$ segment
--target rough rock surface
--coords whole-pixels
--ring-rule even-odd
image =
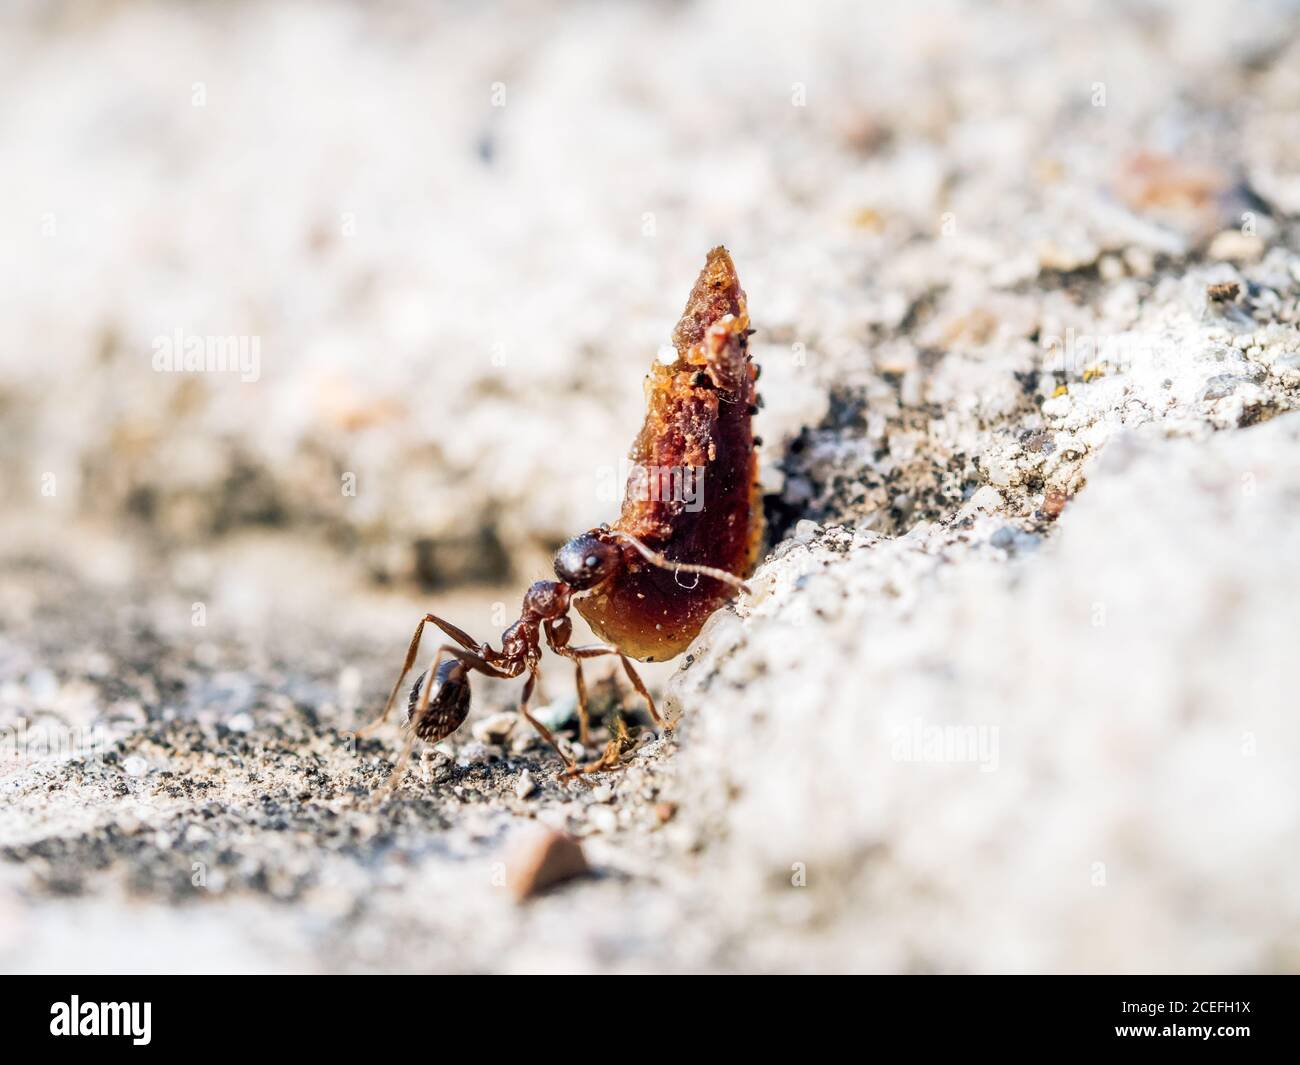
[[[240,5],[209,9],[100,5],[15,9],[0,49],[0,127],[18,165],[0,171],[0,206],[16,255],[0,258],[7,335],[0,347],[0,471],[10,502],[0,551],[0,961],[7,969],[908,970],[1293,970],[1300,966],[1300,826],[1292,658],[1300,607],[1300,31],[1294,4],[943,6],[940,12],[707,3],[512,13],[477,7]],[[506,719],[518,688],[477,680],[471,722],[411,771],[394,800],[371,803],[399,745],[396,728],[359,743],[350,732],[383,697],[417,615],[430,608],[487,637],[512,621],[523,580],[545,573],[545,550],[616,511],[614,470],[641,416],[639,382],[708,246],[732,249],[756,324],[770,543],[751,595],[713,619],[682,665],[649,671],[681,725],[671,738],[640,736],[627,770],[592,788],[557,783],[555,758]],[[511,842],[539,822],[580,838],[592,873],[517,905],[509,894]],[[154,372],[153,342],[173,334],[259,337],[259,378]],[[544,711],[572,744],[568,667],[548,666]],[[636,708],[621,686],[601,685],[602,706]],[[440,584],[438,596],[415,596],[411,576]]]
[[[833,525],[788,540],[757,577],[755,599],[736,614],[717,614],[694,648],[697,660],[673,685],[685,724],[679,771],[696,817],[708,810],[722,838],[719,905],[762,941],[765,909],[795,909],[825,961],[888,970],[1294,970],[1300,963],[1300,907],[1295,856],[1300,839],[1293,780],[1300,739],[1294,723],[1294,646],[1300,615],[1300,413],[1202,443],[1129,433],[1111,443],[1049,543],[1020,529],[993,497],[895,539]],[[808,898],[796,904],[775,887],[804,868]],[[772,936],[765,961],[780,965],[785,933]]]

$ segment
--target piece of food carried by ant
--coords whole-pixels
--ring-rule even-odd
[[[752,421],[756,406],[757,369],[748,354],[749,320],[745,297],[729,254],[721,246],[711,251],[673,334],[674,361],[657,360],[646,381],[647,414],[631,452],[633,466],[620,517],[609,530],[597,530],[571,541],[557,556],[556,569],[561,578],[579,577],[591,554],[583,555],[590,542],[617,557],[608,576],[574,604],[596,634],[636,659],[662,662],[683,652],[710,616],[736,593],[736,579],[751,573],[762,539],[762,515]]]
[[[748,353],[749,321],[746,300],[728,251],[719,246],[710,251],[674,332],[671,356],[656,360],[646,381],[647,414],[630,453],[633,465],[619,520],[573,537],[554,557],[555,580],[537,581],[525,593],[519,620],[504,631],[497,650],[431,613],[416,626],[401,672],[378,719],[360,733],[366,734],[386,720],[418,655],[425,626],[433,623],[447,638],[410,691],[406,715],[407,735],[399,759],[383,790],[399,783],[416,741],[437,742],[454,732],[469,715],[471,672],[499,678],[525,678],[518,710],[565,762],[564,779],[623,768],[617,738],[596,761],[582,766],[566,755],[551,732],[528,711],[537,682],[543,644],[574,664],[581,743],[589,744],[587,696],[582,664],[585,659],[616,655],[656,725],[667,727],[630,660],[665,661],[684,651],[708,618],[740,591],[756,560],[763,532],[752,418],[757,408],[757,369]],[[576,607],[604,644],[571,647],[570,606]]]

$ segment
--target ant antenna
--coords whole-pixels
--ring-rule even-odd
[[[626,540],[648,561],[654,565],[674,572],[674,576],[681,572],[688,572],[710,577],[732,586],[747,594],[752,591],[746,583],[728,571],[713,567],[670,560],[661,554],[654,551],[636,537],[623,531],[610,530],[609,535]]]

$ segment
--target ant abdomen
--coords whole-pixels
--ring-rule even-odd
[[[467,668],[461,660],[452,658],[442,663],[437,670],[436,687],[425,713],[417,719],[416,736],[427,742],[437,742],[454,732],[465,720],[470,709],[471,693]],[[428,672],[419,676],[411,689],[405,723],[410,722],[418,705],[422,688]]]

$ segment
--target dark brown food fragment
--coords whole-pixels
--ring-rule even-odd
[[[737,318],[745,318],[744,328],[748,327],[744,292],[740,287],[731,258],[724,248],[720,246],[708,252],[706,264],[693,288],[685,308],[672,336],[672,340],[680,358],[686,359],[690,350],[701,343],[710,327],[729,314]]]
[[[612,529],[630,534],[673,561],[710,566],[743,578],[752,571],[763,532],[751,408],[756,407],[756,369],[748,354],[749,321],[745,296],[728,253],[720,246],[710,252],[673,335],[677,358],[668,366],[657,360],[646,380],[647,414],[630,454],[634,467],[620,517]],[[599,637],[636,659],[663,661],[683,652],[711,614],[735,595],[735,589],[714,578],[656,568],[627,546],[625,570],[574,603]]]

